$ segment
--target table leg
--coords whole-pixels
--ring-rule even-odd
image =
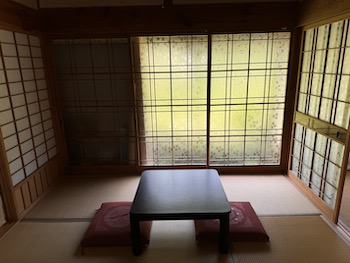
[[[219,244],[219,248],[220,252],[224,254],[228,253],[229,247],[229,213],[225,215],[220,217],[220,231]]]
[[[142,248],[140,238],[140,222],[134,215],[130,214],[130,221],[131,235],[132,247],[132,251],[135,256],[138,256],[142,254]]]

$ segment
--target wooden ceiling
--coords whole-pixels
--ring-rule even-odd
[[[177,5],[206,4],[216,4],[239,3],[251,3],[274,2],[296,2],[301,0],[11,0],[13,1],[34,9],[51,8],[65,8],[88,7],[92,7],[125,6],[163,6],[167,4]]]

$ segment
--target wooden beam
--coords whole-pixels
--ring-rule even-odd
[[[10,29],[17,29],[27,31],[38,31],[42,30],[41,24],[42,25],[40,12],[30,8],[8,0],[0,0],[0,23],[2,26],[2,28],[6,27]]]
[[[328,23],[334,22],[339,20],[346,19],[350,17],[350,1],[346,0],[309,0],[305,1],[300,1],[299,10],[298,26],[317,26]]]
[[[239,32],[250,32],[286,30],[294,28],[296,24],[297,10],[297,2],[249,3],[224,4],[206,5],[171,5],[171,1],[165,1],[167,9],[160,6],[126,7],[109,7],[107,14],[104,8],[97,7],[87,8],[80,8],[42,9],[41,11],[46,33],[53,35],[72,35],[75,37],[86,35],[106,35],[159,34],[212,32],[216,33]]]

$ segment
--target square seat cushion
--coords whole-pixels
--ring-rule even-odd
[[[268,242],[269,238],[263,226],[249,202],[230,202],[231,210],[229,222],[229,234],[231,242]],[[216,243],[219,238],[219,232],[220,224],[219,220],[195,220],[195,226],[196,238],[197,244],[215,241]]]
[[[129,212],[131,208],[132,202],[107,202],[102,204],[100,208],[97,212],[87,230],[81,242],[82,247],[101,246],[124,246],[131,245],[131,236]],[[141,243],[146,247],[150,241],[150,234],[152,225],[152,221],[141,221],[140,223]]]

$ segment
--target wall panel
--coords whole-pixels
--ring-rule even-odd
[[[51,186],[53,186],[57,181],[59,179],[58,158],[53,158],[43,166],[37,170],[29,177],[24,180],[17,185],[16,185],[14,189],[17,212],[20,218],[21,218],[42,198],[46,195]]]

